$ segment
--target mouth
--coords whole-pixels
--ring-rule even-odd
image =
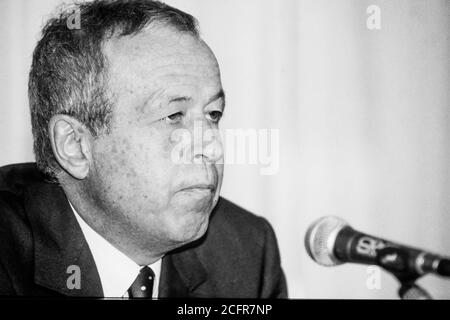
[[[194,184],[196,185],[191,185],[187,187],[185,187],[179,190],[179,192],[208,192],[212,193],[214,192],[216,188],[215,185],[211,184]]]

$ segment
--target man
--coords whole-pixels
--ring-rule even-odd
[[[217,130],[225,105],[218,64],[211,50],[199,36],[194,17],[159,2],[138,0],[134,1],[97,1],[84,3],[48,22],[34,53],[29,82],[29,95],[37,170],[34,164],[11,165],[0,170],[0,295],[41,296],[58,295],[104,297],[220,297],[281,298],[288,296],[274,232],[268,222],[219,197],[223,174],[222,147]],[[79,15],[79,28],[68,28],[75,13]],[[198,138],[194,133],[198,128],[211,134]],[[194,139],[180,139],[181,133],[189,133]]]

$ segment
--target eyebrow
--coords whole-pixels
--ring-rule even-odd
[[[225,104],[225,93],[223,89],[220,90],[220,91],[215,94],[209,99],[205,105],[206,106],[217,100],[222,99],[224,100],[224,106]],[[170,103],[181,102],[187,102],[192,101],[192,97],[186,96],[177,96],[179,97],[174,97],[169,100],[169,105]]]
[[[222,99],[224,100],[224,106],[225,104],[225,93],[223,89],[221,89],[221,90],[211,97],[205,105],[208,105],[213,102],[217,100]]]
[[[169,103],[180,102],[188,102],[192,100],[192,98],[187,96],[183,96],[179,97],[175,97],[170,99],[169,102]]]

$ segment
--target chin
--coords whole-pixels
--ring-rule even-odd
[[[176,224],[175,228],[172,228],[172,240],[181,245],[194,241],[202,237],[206,233],[209,223],[209,212],[197,212],[188,214],[190,218],[179,220],[175,222]]]

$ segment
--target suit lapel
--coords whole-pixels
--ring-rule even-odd
[[[46,183],[39,183],[30,186],[25,193],[25,208],[28,214],[34,238],[35,283],[68,296],[102,297],[103,292],[99,276],[93,258],[83,234],[70,207],[67,199],[61,187],[56,184]],[[78,276],[80,287],[77,286]]]
[[[191,245],[187,247],[180,249],[166,255],[162,261],[161,276],[159,288],[159,297],[163,298],[172,297],[196,297],[197,295],[196,289],[207,280],[207,272],[198,255],[192,247],[196,245]]]
[[[56,184],[46,183],[38,183],[30,186],[25,193],[25,208],[28,214],[34,237],[35,259],[35,272],[34,279],[36,284],[58,292],[64,295],[78,297],[103,297],[103,292],[100,279],[92,254],[61,187]],[[206,270],[194,248],[201,240],[169,253],[163,258],[159,288],[159,297],[163,298],[172,297],[195,297],[197,288],[207,280]],[[78,269],[80,277],[80,288],[73,287]]]

